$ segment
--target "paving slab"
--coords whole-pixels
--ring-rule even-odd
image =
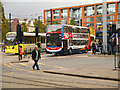
[[[86,77],[91,78],[96,78],[101,79],[99,78],[103,79],[112,80],[119,81],[120,79],[120,75],[119,77],[120,73],[119,74],[120,70],[118,69],[115,70],[111,69],[97,68],[88,68],[82,69],[84,68],[81,68],[77,69],[68,69],[54,70],[48,70],[44,72],[49,72],[47,73],[51,72],[52,74],[52,72],[58,74],[66,74],[67,76],[67,74],[71,76],[73,75],[74,76]]]

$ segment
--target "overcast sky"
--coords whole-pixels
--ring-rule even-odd
[[[7,19],[10,12],[11,14],[12,12],[12,19],[15,18],[25,19],[23,18],[32,19],[37,18],[39,16],[43,16],[43,10],[47,9],[56,8],[62,7],[75,6],[80,5],[91,4],[96,3],[100,3],[104,0],[1,0],[3,4],[5,12],[5,15]],[[120,1],[120,0],[106,0],[107,2],[110,1]]]

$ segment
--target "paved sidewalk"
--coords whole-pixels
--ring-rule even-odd
[[[97,68],[99,69],[96,68],[84,68],[86,69],[81,68],[79,69],[70,69],[72,70],[68,69],[56,70],[50,70],[44,71],[44,72],[56,74],[60,74],[64,75],[75,76],[80,77],[93,78],[100,79],[113,80],[117,81],[120,80],[120,76],[119,78],[120,73],[118,72],[120,72],[120,70],[116,69],[118,70],[107,69],[103,69],[105,68],[101,69]],[[117,74],[119,73],[119,75]]]
[[[49,70],[44,70],[43,72],[55,74],[65,75],[72,76],[82,77],[89,78],[104,79],[109,80],[120,81],[120,69],[116,68],[118,69],[114,70],[111,68],[112,69],[108,68],[78,68],[74,69],[58,69],[54,70],[56,69],[51,70],[53,69]],[[113,55],[99,55],[98,53],[95,55],[90,55],[90,51],[88,54],[88,56],[93,56],[94,57],[98,56],[99,57],[108,56],[112,56],[113,58]],[[31,58],[29,55],[28,58],[23,58],[23,60],[21,60],[22,62],[27,61],[29,61]],[[15,63],[14,60],[13,63]],[[43,53],[42,55],[44,55]],[[17,62],[19,62],[18,60]]]

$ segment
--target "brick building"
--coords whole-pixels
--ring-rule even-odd
[[[52,11],[52,18],[53,22],[56,21],[60,22],[62,24],[69,24],[71,19],[74,19],[77,25],[79,25],[80,21],[82,22],[82,26],[84,26],[91,27],[93,31],[90,31],[95,34],[95,31],[99,30],[101,28],[96,27],[99,25],[102,25],[102,3],[98,3],[96,4],[83,5],[77,6],[68,7],[60,8],[53,8]],[[120,1],[115,1],[113,2],[107,2],[107,20],[108,24],[111,23],[109,24],[115,23],[116,25],[116,22],[120,22]],[[46,23],[50,22],[50,20],[51,14],[50,9],[46,9],[48,10],[44,10],[44,23]]]
[[[13,32],[16,32],[18,21],[18,19],[16,18],[12,20],[11,29],[12,27]]]
[[[34,25],[34,21],[32,20],[26,20],[28,19],[21,20],[16,18],[12,20],[12,23],[11,27],[14,33],[15,31],[16,33],[18,21],[20,23],[18,24],[26,23],[28,29],[27,32],[33,32],[35,29]]]

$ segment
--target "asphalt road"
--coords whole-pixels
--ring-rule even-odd
[[[28,59],[29,56],[27,56],[27,60],[29,60],[29,62],[19,63],[11,63],[11,61],[17,61],[18,57],[16,55],[2,54],[2,62],[3,60],[2,67],[2,87],[5,88],[117,88],[118,86],[118,82],[114,81],[105,80],[101,80],[85,78],[75,77],[71,76],[59,75],[45,73],[42,71],[47,70],[57,70],[70,69],[74,69],[74,68],[79,70],[81,68],[112,68],[113,66],[113,58],[111,57],[88,57],[88,54],[86,53],[84,54],[65,55],[63,56],[46,55],[42,55],[42,59],[39,61],[40,71],[34,70],[32,70],[33,60],[32,62],[31,58]]]

